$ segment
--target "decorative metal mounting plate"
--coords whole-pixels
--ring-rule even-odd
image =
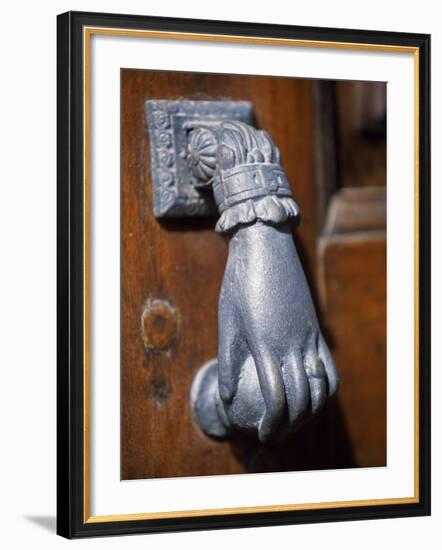
[[[153,213],[158,218],[175,218],[216,215],[217,211],[211,191],[199,185],[192,172],[188,149],[190,132],[196,127],[211,127],[224,120],[242,121],[249,124],[253,123],[253,110],[250,102],[242,101],[185,101],[149,100],[144,104],[150,140],[153,195]]]

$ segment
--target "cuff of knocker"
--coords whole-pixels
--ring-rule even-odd
[[[298,223],[300,216],[300,211],[299,207],[293,199],[289,197],[280,197],[276,195],[270,195],[255,199],[250,199],[232,206],[225,210],[221,215],[216,225],[215,229],[217,233],[231,233],[241,226],[248,225],[259,221],[273,225],[278,225],[290,221],[294,223]]]

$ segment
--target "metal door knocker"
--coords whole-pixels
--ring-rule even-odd
[[[190,396],[193,415],[200,428],[210,437],[225,438],[237,431],[255,432],[263,443],[297,428],[302,421],[322,408],[327,398],[337,392],[338,376],[332,356],[321,333],[308,286],[291,233],[291,225],[299,220],[299,207],[294,201],[285,173],[281,166],[279,151],[267,133],[252,126],[252,106],[249,102],[211,101],[176,101],[154,100],[145,103],[151,145],[154,200],[154,214],[158,217],[206,216],[218,212],[217,232],[229,236],[229,252],[219,300],[218,324],[219,328],[218,357],[203,365],[193,380]]]

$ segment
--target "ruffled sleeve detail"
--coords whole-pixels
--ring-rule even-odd
[[[224,211],[217,222],[215,230],[219,233],[231,233],[241,225],[247,225],[255,222],[259,220],[265,223],[277,225],[290,220],[294,222],[298,221],[300,214],[300,209],[293,199],[286,197],[278,197],[274,195],[272,196],[266,196],[260,199],[248,200],[231,207]]]

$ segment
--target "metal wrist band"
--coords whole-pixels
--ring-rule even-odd
[[[243,164],[222,172],[217,175],[213,184],[214,197],[220,213],[223,213],[226,209],[248,200],[271,196],[286,197],[291,198],[292,196],[286,175],[280,165],[272,163],[267,163],[260,162],[256,163]]]

